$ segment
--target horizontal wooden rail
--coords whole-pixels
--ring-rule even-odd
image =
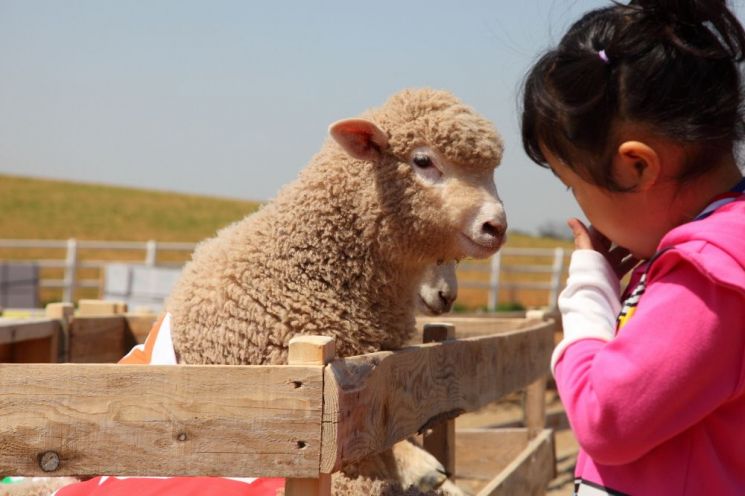
[[[465,456],[459,457],[456,472],[463,478],[479,477],[485,474],[499,474],[479,490],[476,496],[508,496],[545,494],[547,484],[555,475],[553,433],[549,430],[541,430],[532,438],[525,429],[482,429],[467,429],[459,431],[456,440],[459,450]]]
[[[554,268],[552,266],[530,265],[505,265],[501,267],[502,271],[506,273],[526,273],[551,274],[554,272]]]
[[[553,321],[536,321],[532,327],[496,335],[415,346],[395,352],[380,352],[333,361],[325,370],[324,447],[322,454],[321,472],[331,472],[346,463],[383,450],[438,421],[474,410],[528,385],[547,373],[553,342]]]
[[[39,283],[40,287],[51,288],[64,288],[68,287],[68,282],[62,279],[43,279]],[[85,279],[81,280],[76,280],[76,287],[81,288],[99,288],[101,284],[100,280],[96,279]]]
[[[59,323],[44,318],[40,319],[6,319],[0,318],[0,344],[9,344],[38,339],[51,337],[57,332],[60,327]]]
[[[518,319],[481,319],[453,318],[466,335],[482,334],[476,337],[408,347],[396,352],[382,352],[335,360],[325,365],[255,366],[125,366],[109,364],[0,364],[0,475],[139,475],[270,476],[313,479],[337,470],[342,464],[385,449],[398,441],[456,415],[476,409],[528,385],[546,373],[553,340],[553,322]],[[106,326],[125,327],[125,317],[75,318],[70,328],[80,336],[103,333]]]
[[[323,368],[319,366],[121,366],[109,364],[0,364],[0,474],[47,475],[168,475],[318,477],[320,452]]]
[[[77,248],[82,249],[113,250],[145,250],[150,242],[142,241],[109,241],[87,240],[76,240]],[[0,239],[0,248],[44,248],[67,249],[69,240],[50,240],[28,239]],[[195,243],[187,242],[159,242],[157,244],[157,250],[180,251],[191,251],[195,248]]]
[[[540,283],[542,282],[500,282],[500,288],[505,289],[537,289],[546,290],[552,288],[552,284],[548,282]],[[466,288],[474,288],[489,289],[493,287],[490,283],[469,281],[459,282],[459,287]]]
[[[41,318],[26,318],[22,319],[0,318],[0,362],[28,363],[33,362],[50,363],[57,362],[64,352],[60,347],[60,341],[64,340],[62,323],[57,320]]]

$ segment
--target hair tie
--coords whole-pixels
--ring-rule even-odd
[[[602,61],[606,64],[609,64],[610,62],[609,58],[604,48],[598,52],[598,55]]]

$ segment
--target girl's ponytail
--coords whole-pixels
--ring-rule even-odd
[[[745,31],[724,0],[630,0],[627,5],[614,1],[612,6],[588,12],[569,29],[558,46],[544,54],[526,77],[523,95],[522,135],[525,152],[538,163],[546,166],[545,149],[586,178],[607,189],[621,191],[612,172],[611,162],[618,145],[616,131],[618,123],[635,123],[680,143],[693,146],[679,179],[688,180],[707,172],[720,154],[731,153],[735,142],[745,137],[745,104],[743,100],[739,62],[745,60]]]
[[[631,0],[629,7],[638,7],[640,15],[648,16],[652,20],[666,27],[663,31],[669,40],[680,49],[687,50],[699,56],[710,58],[726,57],[738,62],[745,58],[745,32],[736,17],[728,7],[726,0]]]

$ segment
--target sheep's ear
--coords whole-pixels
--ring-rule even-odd
[[[362,119],[346,119],[335,122],[329,126],[329,133],[334,140],[350,155],[355,158],[368,161],[374,161],[380,158],[383,151],[388,148],[388,139],[386,134],[380,128],[370,121]]]

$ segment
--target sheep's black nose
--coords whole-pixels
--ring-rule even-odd
[[[487,235],[496,238],[500,238],[504,236],[505,231],[505,227],[503,224],[491,221],[487,221],[482,226],[482,232]]]
[[[445,293],[444,291],[439,291],[438,294],[439,297],[444,306],[444,308],[449,309],[456,297],[453,295],[449,293]]]

